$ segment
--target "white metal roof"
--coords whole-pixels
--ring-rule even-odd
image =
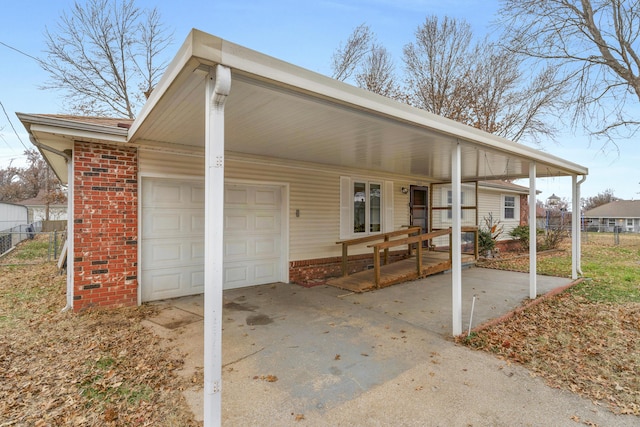
[[[451,176],[451,147],[459,141],[462,147],[462,180],[512,179],[528,177],[530,161],[537,162],[537,177],[587,175],[588,168],[531,148],[429,113],[281,61],[194,29],[190,33],[126,136],[125,143],[193,152],[204,152],[205,95],[204,84],[210,67],[221,64],[230,68],[232,73],[231,91],[225,106],[225,151],[232,153],[240,153],[324,164],[357,169],[423,176],[433,181],[448,182]],[[73,135],[61,135],[59,130],[33,125],[21,118],[26,127],[39,132],[38,140],[42,143],[49,139],[61,149],[64,141],[80,138],[94,138],[101,127],[95,125],[81,130],[66,129]],[[116,134],[106,133],[111,142],[124,142],[120,128]]]

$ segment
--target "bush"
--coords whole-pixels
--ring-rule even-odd
[[[509,231],[509,235],[520,242],[522,250],[529,250],[529,225],[520,225]]]
[[[478,235],[478,243],[480,255],[483,256],[487,254],[492,252],[495,248],[495,241],[492,237],[491,232],[487,230],[479,230]]]

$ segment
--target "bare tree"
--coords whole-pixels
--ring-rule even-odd
[[[66,195],[62,186],[59,180],[51,170],[49,166],[42,157],[36,150],[33,149],[24,151],[24,154],[27,158],[27,167],[19,167],[13,166],[12,162],[5,168],[0,168],[0,201],[16,203],[43,194],[45,203],[62,203],[66,201]]]
[[[505,34],[511,35],[510,46],[516,52],[537,59],[559,65],[564,72],[562,78],[565,86],[571,88],[566,104],[573,112],[573,125],[583,122],[585,128],[594,134],[613,138],[620,135],[630,135],[638,130],[640,120],[637,116],[637,103],[640,99],[640,3],[636,0],[505,0],[502,5],[499,24],[505,27]]]
[[[117,114],[133,119],[138,109],[153,89],[166,66],[166,62],[159,61],[161,54],[171,42],[172,37],[161,23],[157,9],[141,10],[135,6],[134,0],[89,0],[85,3],[75,2],[71,11],[60,16],[56,33],[46,30],[46,58],[40,61],[41,65],[49,74],[50,80],[45,87],[63,90],[71,112],[100,116]]]
[[[346,45],[337,49],[333,54],[332,63],[333,73],[332,77],[342,81],[353,79],[354,83],[359,87],[381,95],[395,99],[401,99],[406,98],[396,82],[394,66],[391,56],[387,49],[375,42],[375,36],[367,25],[363,24],[356,27],[348,39]]]
[[[405,46],[404,59],[407,74],[406,87],[413,105],[431,112],[516,141],[526,137],[535,140],[541,136],[553,136],[556,130],[545,117],[555,110],[555,102],[563,91],[554,78],[556,72],[554,68],[546,68],[533,75],[526,70],[518,56],[485,39],[475,43],[470,25],[465,21],[445,17],[441,20],[435,16],[431,16],[416,30],[416,41]]]
[[[582,199],[582,206],[583,210],[587,211],[593,209],[597,207],[620,199],[614,196],[614,191],[611,189],[606,189],[606,190],[594,196]]]
[[[368,55],[364,58],[360,67],[356,74],[355,79],[358,87],[363,88],[375,93],[394,99],[401,99],[403,95],[395,80],[394,71],[394,66],[390,55],[386,48],[373,44]]]
[[[332,78],[342,81],[349,79],[351,77],[361,61],[369,52],[374,36],[369,27],[363,23],[354,29],[344,46],[340,46],[334,53],[332,59],[332,67],[333,71]]]

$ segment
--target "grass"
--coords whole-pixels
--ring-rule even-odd
[[[20,251],[15,255],[18,260],[29,261],[48,257],[49,248],[50,244],[49,244],[48,240],[35,239],[25,241],[21,246]]]
[[[547,299],[520,312],[504,322],[478,331],[461,341],[468,346],[493,353],[508,360],[520,363],[555,387],[559,387],[603,403],[616,413],[640,415],[640,235],[634,234],[621,235],[617,245],[612,234],[590,233],[582,245],[582,270],[586,280],[561,294]],[[539,254],[537,265],[539,274],[571,277],[571,253],[565,242],[564,251]],[[492,262],[491,267],[528,272],[529,263],[528,256]]]

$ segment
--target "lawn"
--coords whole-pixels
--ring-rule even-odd
[[[160,345],[160,339],[141,326],[140,320],[151,313],[148,306],[113,310],[89,311],[79,314],[60,311],[65,305],[65,276],[59,274],[54,262],[42,262],[37,265],[24,265],[26,259],[30,264],[36,258],[47,259],[46,245],[39,239],[23,243],[7,257],[0,260],[0,426],[184,426],[197,425],[182,396],[181,389],[190,386],[174,372],[182,366],[183,361],[174,359]]]
[[[470,347],[494,353],[507,360],[519,363],[546,380],[549,385],[571,391],[606,405],[615,413],[640,415],[640,235],[628,234],[620,236],[619,244],[615,244],[613,234],[590,233],[582,244],[582,269],[585,280],[562,294],[547,299],[520,312],[505,322],[482,330],[461,341]],[[538,262],[538,273],[569,277],[571,270],[570,249],[540,255]],[[528,271],[529,264],[527,256],[491,263],[491,267],[521,271]]]

